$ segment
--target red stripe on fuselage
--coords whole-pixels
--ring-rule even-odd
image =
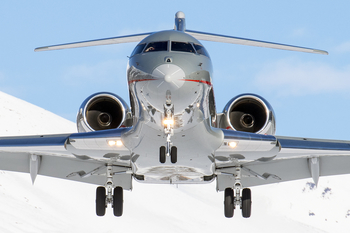
[[[200,80],[185,79],[181,79],[184,81],[186,81],[197,82],[207,84],[207,85],[212,86],[212,83],[208,81]]]

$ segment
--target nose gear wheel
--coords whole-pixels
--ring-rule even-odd
[[[159,152],[160,150],[159,155],[159,159],[160,163],[165,163],[166,161],[167,154],[166,152],[166,148],[165,146],[161,146]],[[171,163],[175,164],[177,161],[177,147],[173,146],[172,146],[170,150],[170,157]]]

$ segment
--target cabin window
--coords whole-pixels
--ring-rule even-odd
[[[182,42],[171,42],[171,50],[174,51],[184,52],[195,53],[195,51],[192,45],[193,44]]]
[[[198,54],[203,55],[209,57],[209,55],[205,48],[201,45],[197,44],[194,44],[194,46]]]
[[[163,51],[167,51],[168,49],[168,43],[167,41],[163,41],[161,42],[152,42],[147,45],[144,51],[144,53],[150,52]]]
[[[132,56],[139,54],[142,52],[146,44],[144,43],[137,45],[133,51],[131,55]]]

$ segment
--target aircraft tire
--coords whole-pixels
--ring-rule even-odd
[[[177,147],[173,146],[171,149],[171,163],[176,163],[177,161]]]
[[[249,218],[251,215],[251,207],[252,203],[251,198],[251,190],[248,188],[246,188],[242,190],[242,216],[245,218]]]
[[[122,216],[123,212],[123,191],[122,187],[116,187],[115,189],[114,187],[113,200],[113,211],[114,215],[118,217]]]
[[[166,150],[165,146],[161,146],[160,149],[160,163],[165,163],[166,161]]]
[[[96,188],[96,212],[97,216],[104,216],[106,211],[106,191],[105,187],[101,186]]]
[[[226,218],[232,218],[234,214],[234,200],[233,189],[231,188],[227,188],[225,189],[224,200],[224,213]]]

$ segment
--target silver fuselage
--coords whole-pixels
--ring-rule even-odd
[[[144,176],[144,182],[167,183],[185,183],[210,181],[215,169],[214,152],[222,144],[223,136],[221,130],[212,128],[209,102],[209,94],[212,88],[212,64],[209,56],[201,54],[195,50],[190,52],[182,51],[174,51],[176,42],[183,42],[202,46],[200,42],[191,36],[183,32],[170,30],[152,34],[138,44],[144,47],[130,57],[127,71],[134,125],[132,130],[123,136],[127,147],[131,150],[134,174]],[[166,145],[166,136],[164,132],[165,106],[173,105],[173,134],[171,138],[172,145],[177,147],[178,153],[178,161],[173,165],[169,160],[163,164],[159,163],[159,147]],[[167,48],[160,51],[146,51],[148,44],[154,42],[167,42]]]

